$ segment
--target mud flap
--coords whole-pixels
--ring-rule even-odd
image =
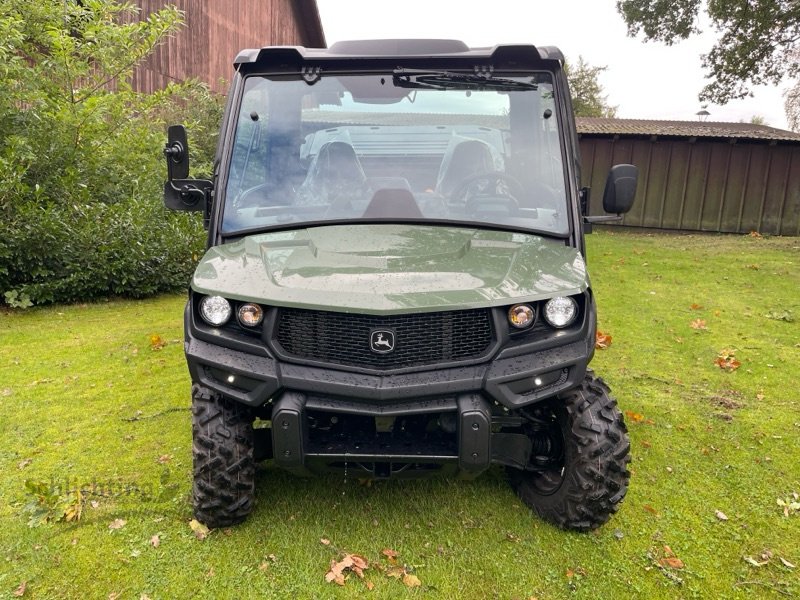
[[[491,410],[487,401],[480,394],[464,394],[457,398],[459,425],[458,431],[459,467],[462,475],[469,478],[474,477],[486,470],[490,466],[492,458],[491,447]]]
[[[305,436],[305,420],[304,415],[305,395],[290,391],[283,394],[273,407],[271,424],[272,428],[273,458],[276,465],[298,475],[306,476],[311,475],[310,471],[304,466],[303,443]]]

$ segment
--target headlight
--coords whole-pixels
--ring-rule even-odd
[[[544,311],[544,316],[547,322],[554,327],[558,328],[562,328],[571,324],[577,316],[578,310],[577,304],[573,298],[569,297],[556,297],[551,299],[545,304]]]
[[[535,314],[532,308],[526,304],[518,304],[511,307],[508,312],[508,319],[510,324],[517,329],[523,329],[528,327],[533,324],[535,318]]]
[[[243,325],[249,327],[254,327],[260,324],[263,319],[263,310],[259,305],[251,303],[247,303],[240,306],[237,313],[239,322]]]
[[[200,302],[200,313],[203,319],[208,323],[214,326],[220,326],[227,322],[231,316],[232,310],[230,303],[225,298],[218,296],[206,296]]]

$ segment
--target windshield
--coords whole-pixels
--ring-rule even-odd
[[[443,222],[475,223],[561,235],[568,234],[565,177],[550,73],[493,76],[491,82],[471,74],[397,71],[383,74],[327,75],[306,81],[300,76],[249,76],[245,81],[225,194],[222,233],[229,236],[241,232],[332,221]]]

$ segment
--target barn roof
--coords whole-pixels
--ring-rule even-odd
[[[605,136],[613,135],[639,137],[722,138],[727,138],[731,140],[755,140],[791,142],[800,142],[800,133],[793,132],[762,125],[747,123],[680,121],[633,119],[617,119],[586,117],[577,117],[577,132],[582,135]]]

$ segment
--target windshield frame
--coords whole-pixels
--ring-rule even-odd
[[[554,108],[552,116],[555,120],[564,188],[563,206],[566,230],[557,232],[550,230],[475,219],[392,217],[331,218],[246,227],[227,232],[223,231],[223,217],[227,202],[227,191],[229,183],[236,131],[247,82],[250,78],[304,79],[308,85],[314,85],[319,79],[311,82],[308,74],[312,69],[293,70],[255,69],[244,71],[237,69],[230,93],[229,104],[222,131],[225,137],[219,141],[220,153],[217,158],[218,170],[209,242],[216,239],[218,243],[233,241],[256,234],[335,225],[404,223],[413,224],[449,226],[526,233],[570,241],[573,246],[578,240],[575,223],[577,217],[575,205],[578,191],[574,180],[575,166],[571,163],[574,155],[569,149],[578,142],[567,139],[574,133],[574,125],[570,124],[571,107],[562,71],[544,66],[535,68],[493,70],[490,76],[498,79],[548,74],[552,88]],[[386,62],[377,67],[351,68],[332,68],[316,69],[316,77],[379,76],[392,77],[404,72],[413,75],[427,73],[438,75],[450,74],[475,78],[477,69],[466,68],[463,64],[449,64],[438,61],[432,66],[415,64],[411,67],[389,67]],[[496,84],[482,88],[477,80],[475,89],[496,90]],[[567,106],[563,105],[565,92],[567,96]]]

